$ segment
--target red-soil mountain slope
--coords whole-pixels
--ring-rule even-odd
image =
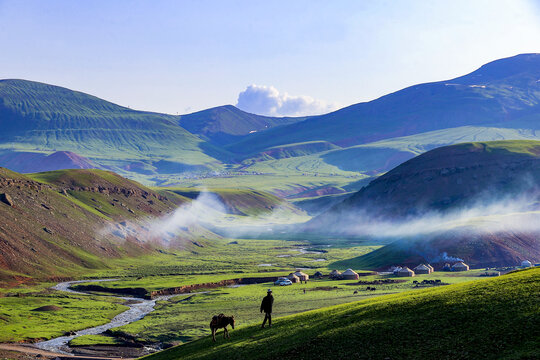
[[[172,193],[157,193],[137,183],[121,177],[113,173],[100,170],[62,170],[25,176],[0,167],[0,283],[34,278],[43,279],[76,275],[87,269],[106,268],[108,259],[146,254],[163,245],[144,230],[143,219],[161,216],[171,211],[187,199]],[[195,236],[187,229],[169,246],[184,246]]]
[[[10,152],[0,155],[0,162],[6,167],[14,171],[22,173],[28,173],[49,171],[67,169],[88,169],[99,168],[101,167],[90,160],[73,152],[67,151],[58,151],[48,155],[40,153],[24,152]]]

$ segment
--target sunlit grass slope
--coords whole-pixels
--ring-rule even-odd
[[[531,359],[538,355],[540,333],[540,313],[538,305],[540,294],[540,269],[531,269],[492,279],[465,283],[417,292],[392,295],[318,310],[277,319],[273,328],[261,330],[257,325],[233,330],[229,341],[220,338],[214,345],[209,337],[170,349],[147,357],[149,359],[315,359]]]
[[[52,152],[58,150],[68,150],[108,165],[115,161],[119,165],[141,160],[156,160],[164,159],[188,165],[219,166],[219,162],[214,158],[223,156],[224,152],[208,144],[178,125],[176,117],[171,115],[140,111],[117,105],[90,95],[60,87],[36,82],[21,80],[0,80],[0,125],[2,129],[0,136],[0,150],[10,150],[40,152]]]

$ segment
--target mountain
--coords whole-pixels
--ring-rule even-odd
[[[325,140],[342,147],[370,143],[379,140],[462,126],[487,126],[539,129],[540,85],[540,54],[523,54],[514,57],[498,60],[487,64],[467,75],[449,80],[412,86],[369,102],[356,104],[325,115],[311,117],[303,121],[277,128],[258,134],[252,134],[244,139],[227,147],[231,151],[239,153],[259,152],[266,148],[286,144],[320,140]]]
[[[22,80],[0,80],[0,151],[36,152],[51,153],[58,151],[70,151],[87,158],[102,166],[121,170],[130,164],[142,161],[150,165],[154,162],[164,159],[187,167],[197,165],[207,168],[213,168],[222,166],[217,159],[226,156],[225,152],[207,143],[178,125],[176,116],[134,110],[113,104],[93,96],[56,86]]]
[[[261,330],[259,325],[243,326],[231,331],[229,340],[218,339],[218,345],[213,344],[210,336],[165,350],[145,357],[150,360],[188,359],[195,360],[224,358],[241,359],[407,359],[415,360],[430,359],[537,359],[538,347],[537,325],[540,320],[538,308],[540,269],[534,268],[508,274],[495,278],[446,286],[373,298],[284,317],[274,320],[274,327]],[[277,307],[279,295],[275,295]]]
[[[178,121],[181,126],[194,134],[199,135],[203,138],[217,145],[225,145],[232,142],[237,141],[245,135],[262,131],[281,125],[285,125],[304,120],[308,117],[270,117],[252,114],[243,111],[231,105],[225,105],[193,113],[180,116]]]
[[[227,149],[237,154],[245,171],[272,172],[294,171],[312,174],[334,174],[347,177],[352,172],[370,176],[382,174],[403,162],[436,147],[470,141],[521,140],[540,140],[539,122],[540,74],[540,54],[524,54],[510,58],[498,60],[483,66],[475,72],[455,79],[412,86],[369,102],[353,105],[326,115],[310,117],[303,121],[271,129],[261,133],[249,134],[237,142],[226,145]],[[334,148],[316,149],[308,153],[292,153],[277,157],[265,155],[275,153],[275,149],[287,149],[299,144],[309,144],[315,142],[330,144]]]
[[[412,86],[372,101],[353,105],[325,115],[294,118],[276,118],[250,114],[228,105],[179,116],[132,110],[89,95],[55,86],[22,80],[0,80],[0,166],[17,166],[15,158],[23,159],[25,163],[13,169],[28,172],[42,171],[36,154],[50,155],[56,152],[71,152],[85,159],[91,166],[110,170],[149,184],[181,184],[188,178],[191,185],[202,186],[212,183],[212,187],[226,187],[230,177],[248,176],[253,187],[272,176],[277,185],[272,187],[273,193],[300,197],[344,193],[347,185],[366,177],[377,176],[420,154],[437,147],[465,142],[505,140],[540,140],[539,122],[540,118],[540,54],[524,54],[492,62],[467,75],[449,80]],[[69,160],[63,159],[57,168],[69,166]],[[301,189],[302,194],[290,188]]]
[[[90,269],[105,268],[111,259],[148,254],[164,246],[153,234],[145,222],[173,211],[179,205],[190,201],[186,198],[169,192],[157,192],[111,172],[100,170],[61,170],[27,175],[23,175],[0,167],[0,284],[35,279],[43,280],[80,274]],[[167,245],[178,248],[188,247],[195,238],[200,244],[202,236],[215,236],[201,228],[194,226],[174,234]]]
[[[88,159],[72,152],[66,151],[58,151],[48,155],[42,153],[22,152],[7,152],[0,156],[0,163],[6,167],[14,171],[23,173],[40,172],[65,169],[86,169],[99,168],[101,167]]]
[[[308,228],[324,231],[400,239],[368,255],[347,262],[361,268],[381,268],[395,263],[412,265],[421,262],[445,263],[444,253],[460,258],[475,266],[512,265],[528,258],[540,262],[540,226],[535,226],[540,218],[540,141],[498,141],[500,142],[466,143],[438,148],[413,158],[374,180],[370,184],[309,222]]]

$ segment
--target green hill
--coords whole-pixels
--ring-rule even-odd
[[[220,167],[220,162],[215,159],[227,156],[225,152],[205,142],[178,125],[176,116],[134,110],[113,104],[93,96],[60,87],[23,80],[0,80],[0,152],[34,152],[51,153],[57,150],[69,151],[120,171],[131,164],[142,161],[148,164],[163,159],[187,165],[200,165],[211,168]]]
[[[540,295],[540,268],[518,272],[492,279],[458,284],[417,292],[386,296],[285,317],[275,320],[273,329],[262,329],[258,326],[245,327],[231,331],[231,340],[223,340],[220,333],[216,344],[208,337],[151,355],[144,359],[215,359],[219,358],[236,359],[489,359],[534,359],[538,354],[540,332],[537,325],[540,321],[537,300]],[[278,298],[275,306],[279,306]]]
[[[470,143],[460,144],[433,149],[406,162],[374,180],[365,187],[310,221],[307,226],[312,231],[386,237],[397,241],[362,257],[341,263],[335,266],[353,266],[359,268],[382,268],[395,264],[415,265],[422,262],[444,263],[445,259],[441,255],[445,253],[462,259],[474,266],[514,265],[525,259],[540,260],[540,246],[537,227],[525,225],[538,222],[540,197],[540,141],[523,140]],[[386,235],[385,230],[402,229],[399,235]],[[377,224],[377,231],[365,230],[370,223]]]
[[[519,141],[502,141],[465,143],[437,148],[416,157],[402,164],[375,180],[332,210],[337,213],[354,209],[369,208],[371,214],[380,213],[384,216],[411,216],[434,210],[440,211],[451,210],[475,201],[479,196],[484,195],[492,201],[511,195],[518,195],[526,190],[530,199],[540,195],[540,141],[523,140]]]
[[[190,199],[169,192],[152,190],[109,171],[97,170],[64,170],[26,175],[19,174],[0,167],[0,284],[35,279],[43,280],[67,276],[72,277],[91,269],[105,269],[110,259],[146,255],[164,246],[156,240],[147,224],[148,220],[170,212]],[[200,236],[205,230],[194,226],[174,234],[168,246],[182,249],[191,240],[201,241]]]
[[[263,216],[266,214],[270,215],[273,211],[285,211],[289,213],[296,213],[300,215],[301,211],[285,200],[267,192],[244,189],[208,189],[206,193],[214,194],[223,205],[227,214],[246,216]],[[170,192],[172,192],[188,198],[195,199],[200,195],[202,190],[186,188],[165,188]]]

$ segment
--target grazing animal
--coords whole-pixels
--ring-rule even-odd
[[[353,293],[353,295],[358,294],[358,291],[355,290]]]
[[[366,289],[366,291],[370,291],[371,289],[372,288],[368,286]]]
[[[235,326],[235,321],[234,316],[226,316],[223,314],[218,314],[220,315],[213,316],[213,317],[210,323],[210,328],[212,332],[212,336],[214,343],[216,340],[215,335],[218,329],[223,328],[224,330],[224,338],[230,338],[227,328],[228,325],[232,325],[231,326],[233,330]]]
[[[377,289],[373,287],[372,286],[371,291],[375,291]]]

